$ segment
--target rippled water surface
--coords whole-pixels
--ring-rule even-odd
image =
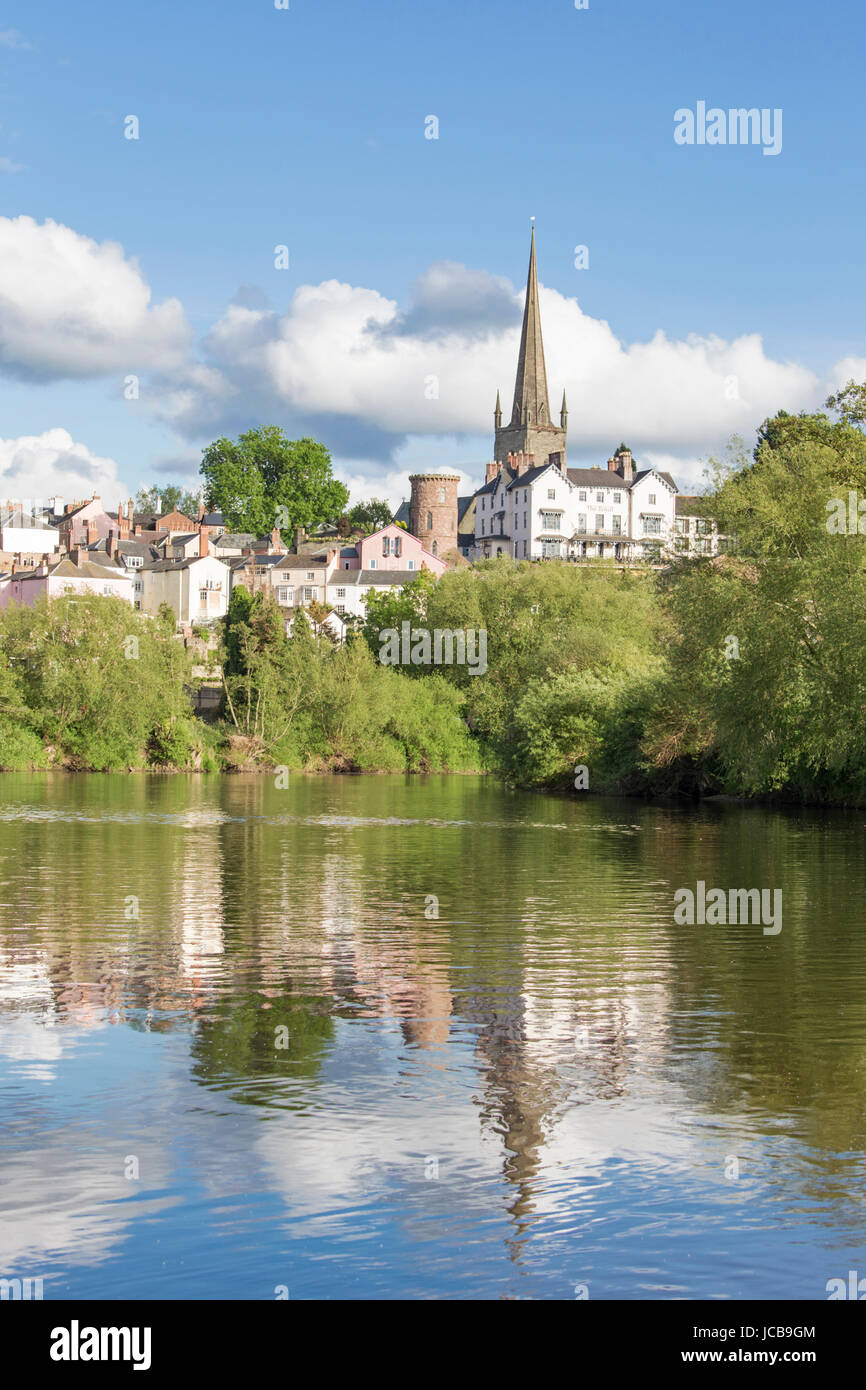
[[[725,807],[661,808],[624,800],[557,800],[508,791],[490,778],[295,778],[287,791],[265,778],[100,777],[0,776],[0,1164],[0,1276],[43,1276],[46,1297],[273,1298],[282,1285],[291,1297],[574,1297],[584,1284],[591,1298],[825,1298],[828,1279],[866,1270],[866,964],[864,814]],[[771,937],[759,925],[677,926],[672,894],[702,878],[709,886],[782,888],[783,931]]]

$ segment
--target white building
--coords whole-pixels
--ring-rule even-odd
[[[505,464],[488,464],[488,479],[476,495],[474,558],[508,555],[516,559],[577,558],[651,559],[670,546],[674,532],[676,484],[669,473],[653,469],[635,470],[630,451],[625,448],[609,461],[607,468],[563,468],[557,461],[536,466],[531,458],[515,455]]]
[[[209,624],[224,616],[228,608],[229,585],[229,568],[215,556],[207,555],[180,560],[163,560],[144,565],[140,571],[141,587],[140,605],[143,612],[156,615],[162,603],[166,603],[173,611],[177,622],[187,625]]]

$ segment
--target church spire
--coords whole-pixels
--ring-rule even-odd
[[[512,415],[512,425],[527,425],[550,424],[548,393],[539,304],[534,227],[533,223],[525,305]]]

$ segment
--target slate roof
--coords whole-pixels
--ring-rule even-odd
[[[226,545],[234,547],[252,546],[258,538],[252,533],[233,533],[225,531],[211,538],[209,543],[211,548],[217,547],[221,545]]]
[[[182,559],[167,559],[155,561],[142,567],[150,572],[159,573],[178,571],[188,568],[194,564],[198,564],[201,559],[214,558],[219,557],[204,557],[195,556]]]
[[[43,516],[36,517],[28,513],[24,513],[20,507],[0,512],[0,524],[4,527],[42,531],[47,531],[56,527],[49,527],[45,525]]]

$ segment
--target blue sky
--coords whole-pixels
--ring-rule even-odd
[[[324,438],[352,489],[402,495],[405,472],[426,463],[480,471],[490,452],[494,389],[510,399],[531,215],[535,215],[551,395],[569,387],[569,460],[599,462],[625,436],[636,452],[690,482],[733,430],[747,435],[771,409],[814,406],[838,379],[866,370],[862,296],[863,7],[735,0],[723,6],[595,0],[578,12],[571,0],[409,4],[404,0],[291,0],[287,11],[267,0],[153,1],[7,4],[0,16],[0,219],[0,460],[5,491],[93,484],[126,492],[151,479],[193,481],[201,448],[214,435],[270,421]],[[673,138],[675,110],[707,106],[782,108],[783,150],[774,158],[755,146],[678,147]],[[140,377],[139,400],[122,396],[129,372]],[[140,139],[124,139],[124,117],[138,115]],[[274,246],[289,246],[289,269],[274,269]],[[574,268],[575,246],[588,247],[589,269]],[[427,116],[439,118],[439,139],[424,139]],[[39,237],[47,218],[68,231]]]

